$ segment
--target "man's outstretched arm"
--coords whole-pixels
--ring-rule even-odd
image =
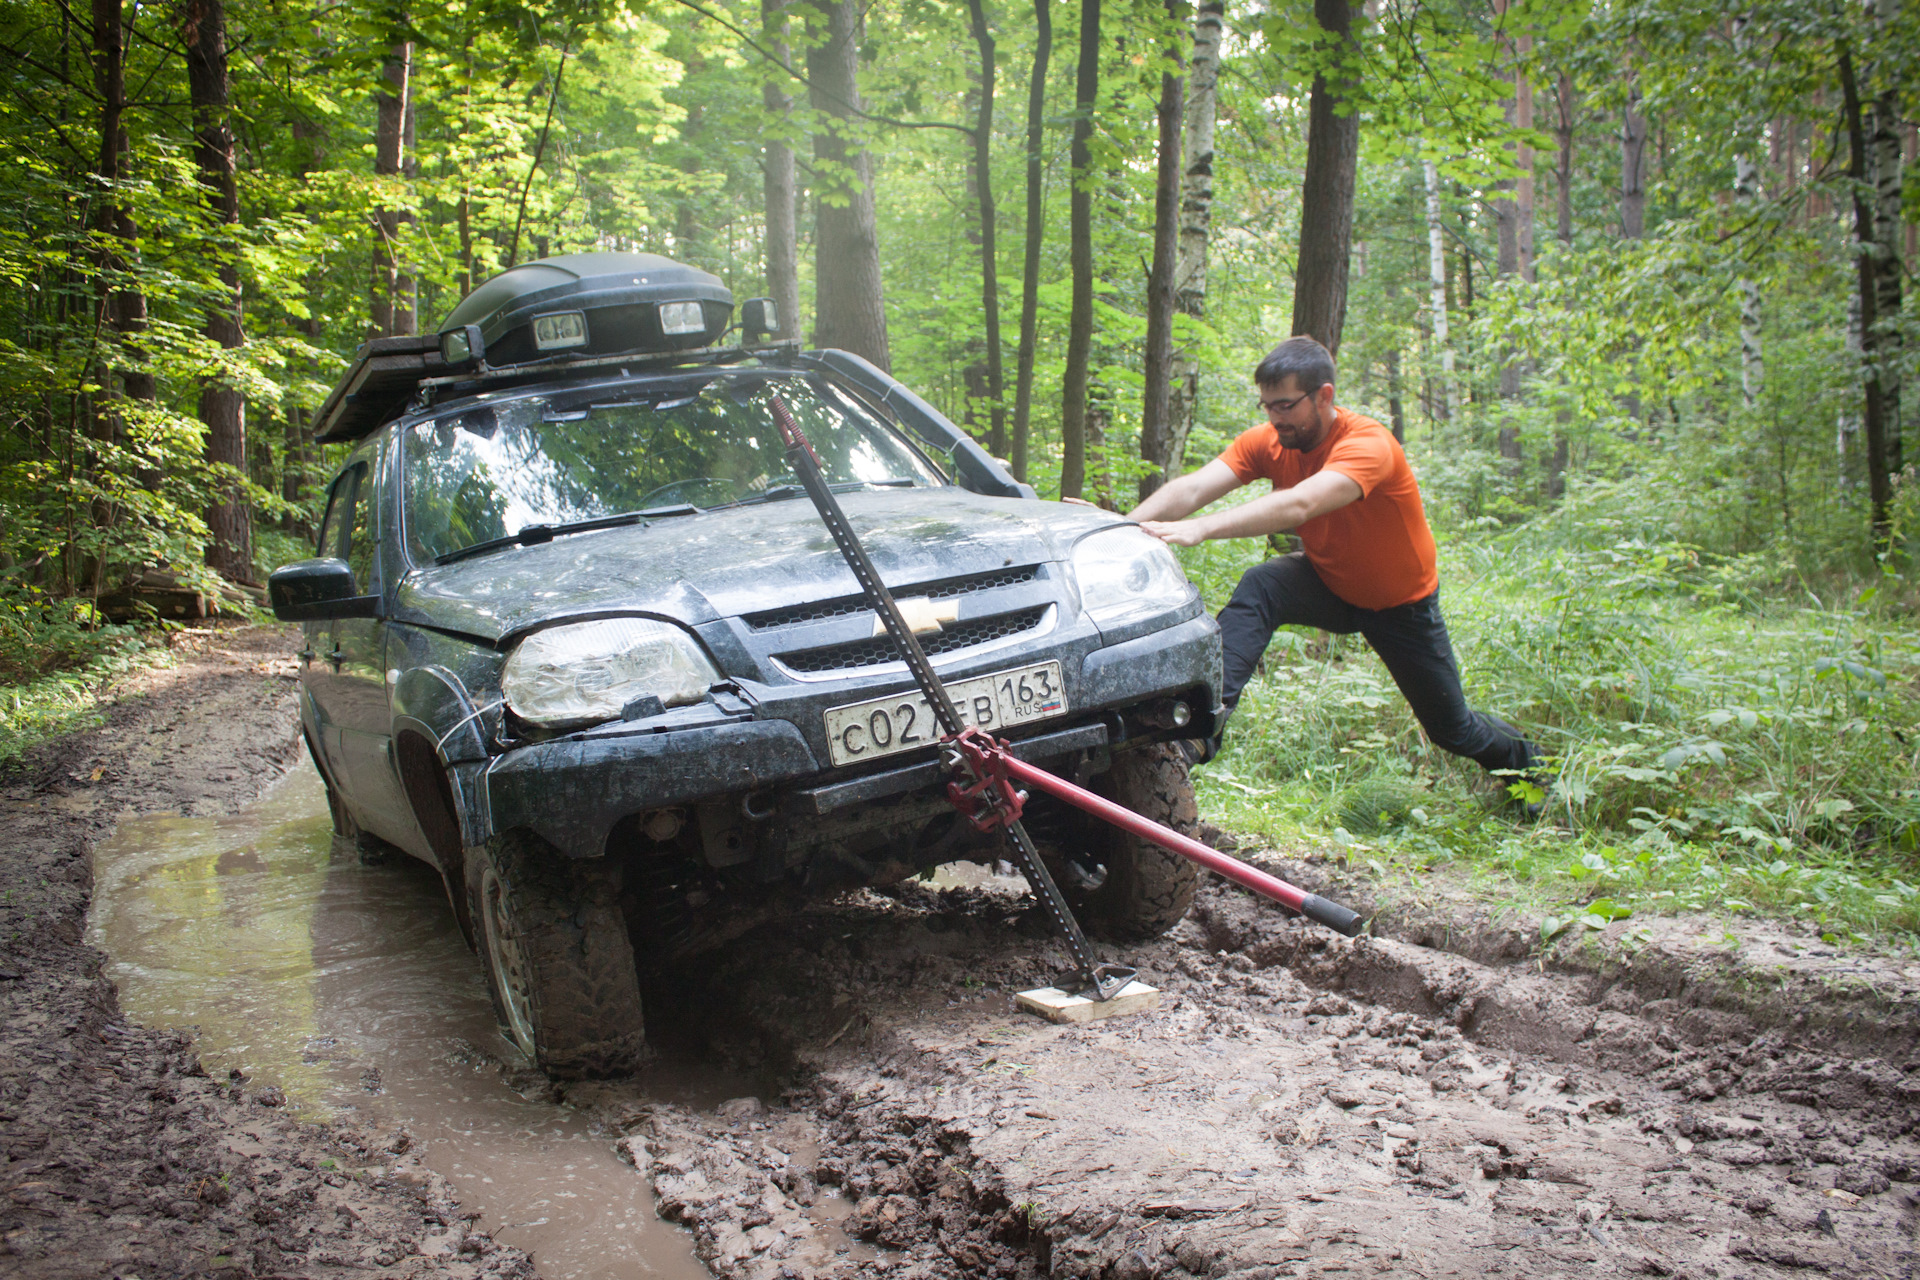
[[[1216,500],[1242,483],[1230,467],[1216,458],[1198,470],[1163,484],[1128,514],[1128,518],[1142,522],[1180,520]]]
[[[1132,514],[1148,532],[1175,546],[1192,546],[1207,540],[1261,536],[1297,528],[1308,521],[1352,503],[1363,496],[1360,485],[1347,475],[1333,470],[1323,470],[1298,485],[1213,514],[1190,519],[1142,516],[1168,486],[1156,492]],[[1231,470],[1217,460],[1185,480],[1193,480],[1215,465],[1231,476]],[[1181,515],[1197,508],[1188,506]]]

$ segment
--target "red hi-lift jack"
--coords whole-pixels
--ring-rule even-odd
[[[1105,1001],[1123,991],[1136,975],[1130,967],[1097,962],[1077,921],[1020,821],[1027,794],[1020,785],[1036,788],[1160,846],[1345,935],[1356,935],[1364,922],[1358,914],[1341,905],[1309,893],[1015,757],[1006,742],[962,723],[958,711],[825,481],[816,455],[783,399],[775,392],[770,398],[770,409],[786,446],[788,462],[809,495],[868,600],[895,643],[940,726],[942,757],[953,774],[947,797],[981,831],[1003,830],[1014,860],[1063,941],[1094,1000]]]

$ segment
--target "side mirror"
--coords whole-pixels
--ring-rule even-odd
[[[485,343],[479,326],[470,324],[440,334],[440,348],[443,361],[449,368],[461,368],[483,362],[485,354]]]
[[[758,297],[745,300],[741,307],[741,324],[745,339],[748,344],[763,342],[780,330],[780,321],[775,301],[771,298]]]
[[[273,572],[268,579],[269,599],[276,618],[281,621],[295,622],[377,617],[379,596],[360,595],[351,570],[346,561],[336,558],[319,558],[292,563]]]

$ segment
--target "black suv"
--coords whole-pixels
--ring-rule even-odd
[[[531,1059],[559,1076],[628,1070],[645,1048],[637,973],[684,960],[813,895],[901,879],[956,859],[993,860],[996,848],[945,800],[933,718],[787,463],[768,405],[778,392],[807,432],[851,521],[969,722],[1014,741],[1015,750],[1176,828],[1195,821],[1180,740],[1212,732],[1221,678],[1218,630],[1166,547],[1136,527],[1100,510],[1043,502],[920,397],[854,354],[769,342],[771,303],[744,305],[739,345],[726,346],[734,302],[716,277],[651,255],[583,253],[509,269],[473,292],[433,336],[369,342],[318,414],[320,439],[357,442],[330,491],[315,557],[277,570],[269,585],[278,617],[304,623],[302,723],[342,836],[381,839],[438,867],[465,933],[483,957],[504,1030]],[[1182,919],[1194,893],[1191,863],[1036,797],[1028,825],[1070,898],[1107,937],[1153,937]]]

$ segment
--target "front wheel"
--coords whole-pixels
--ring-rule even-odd
[[[559,1079],[614,1075],[633,1071],[645,1057],[644,1025],[633,955],[611,870],[604,862],[583,863],[569,858],[536,836],[514,831],[466,851],[464,862],[471,914],[496,1013],[504,1033],[542,1070]]]
[[[1144,941],[1165,934],[1187,916],[1195,895],[1199,868],[1186,858],[1060,802],[1048,800],[1043,820],[1034,825],[1047,831],[1043,850],[1055,875],[1092,932],[1117,941]],[[1194,835],[1199,818],[1184,755],[1173,744],[1157,744],[1117,754],[1111,770],[1091,783],[1091,789],[1126,808],[1185,835]]]

